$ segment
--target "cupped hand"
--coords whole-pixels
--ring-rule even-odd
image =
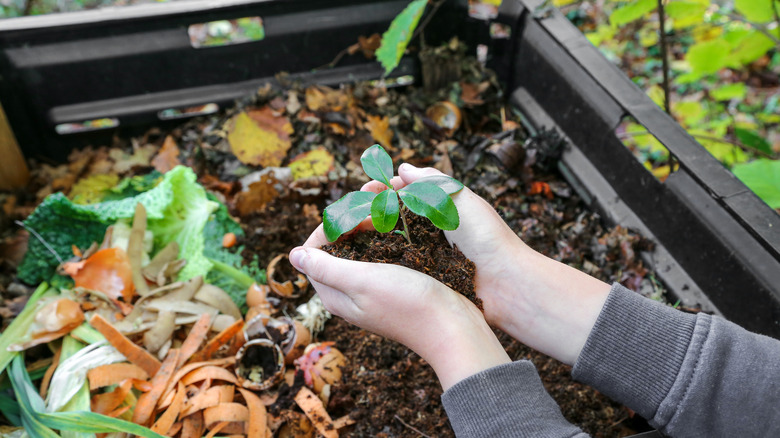
[[[327,310],[358,326],[402,343],[412,349],[432,365],[445,389],[462,379],[482,370],[510,361],[478,309],[464,297],[433,278],[410,269],[396,265],[361,262],[337,258],[319,249],[326,241],[321,225],[312,235],[304,246],[293,249],[290,254],[290,262],[300,271],[306,274],[322,300]]]
[[[544,256],[530,248],[516,235],[487,202],[469,189],[465,188],[452,196],[459,213],[460,225],[455,231],[445,231],[446,238],[476,265],[476,294],[483,302],[485,319],[492,325],[499,328],[527,345],[572,365],[584,345],[609,291],[608,285],[575,269]],[[425,176],[442,174],[438,170],[431,168],[419,168],[403,163],[399,168],[399,175],[391,180],[395,191]],[[372,181],[363,186],[362,190],[378,192],[385,189],[384,183]]]
[[[477,266],[475,282],[476,293],[483,302],[485,317],[490,324],[501,327],[505,316],[503,311],[507,306],[506,299],[511,299],[501,291],[513,291],[515,284],[512,273],[517,269],[516,262],[519,256],[534,253],[506,224],[491,206],[467,187],[452,196],[457,208],[461,224],[453,231],[445,231],[445,236],[450,243],[456,245],[459,250]],[[406,163],[399,167],[399,175],[390,180],[396,191],[422,177],[443,174],[434,168],[418,168]],[[379,192],[387,188],[382,182],[372,181],[363,186],[362,190]]]

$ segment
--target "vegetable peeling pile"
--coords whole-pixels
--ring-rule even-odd
[[[296,428],[304,416],[321,435],[334,436],[338,426],[350,424],[349,418],[329,419],[321,396],[340,375],[338,366],[343,357],[330,343],[312,343],[312,334],[323,328],[320,320],[328,316],[316,297],[302,306],[303,321],[277,315],[272,289],[283,295],[304,287],[302,275],[293,283],[274,281],[267,287],[264,271],[243,266],[239,249],[226,241],[244,232],[228,214],[213,214],[226,206],[210,199],[190,168],[178,165],[165,174],[151,173],[158,180],[151,189],[128,197],[84,205],[73,202],[60,193],[49,196],[27,219],[23,226],[36,236],[18,270],[20,278],[35,281],[43,278],[68,287],[55,287],[43,282],[0,338],[1,357],[17,401],[3,394],[3,413],[12,424],[24,427],[29,436],[74,436],[92,436],[94,432],[158,436],[232,436],[265,437],[292,420],[284,416],[269,416],[266,406],[274,404],[280,382],[295,386],[296,367],[301,371],[295,400],[303,412],[302,418],[293,418]],[[25,352],[44,343],[53,356],[25,364]],[[224,232],[225,239],[208,239],[209,229]],[[302,386],[305,380],[316,394]],[[64,260],[68,243],[71,254]],[[232,294],[213,283],[228,287]]]

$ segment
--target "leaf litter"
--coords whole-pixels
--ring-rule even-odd
[[[303,242],[319,223],[323,208],[369,180],[360,167],[360,153],[372,144],[381,143],[391,153],[395,166],[402,162],[436,167],[462,181],[488,201],[523,240],[539,251],[606,281],[618,281],[647,295],[658,295],[658,286],[637,255],[650,244],[631,230],[605,227],[554,170],[563,145],[554,132],[527,133],[511,107],[506,107],[494,76],[472,59],[459,59],[459,79],[439,90],[387,89],[366,82],[334,88],[293,84],[284,89],[262,88],[227,112],[195,118],[166,134],[154,128],[143,137],[120,141],[111,146],[72,152],[68,164],[35,166],[29,191],[3,195],[8,208],[2,211],[4,252],[0,254],[0,315],[19,321],[2,333],[81,339],[84,355],[96,348],[114,352],[84,369],[84,377],[60,377],[69,362],[50,361],[61,340],[48,340],[52,349],[25,344],[24,357],[28,365],[45,358],[52,373],[49,398],[85,387],[92,411],[145,426],[163,435],[187,437],[207,435],[283,436],[416,436],[409,426],[434,436],[453,436],[440,402],[441,390],[431,369],[409,349],[331,317],[282,255]],[[643,427],[627,409],[569,378],[569,368],[499,334],[512,359],[528,358],[535,362],[546,386],[568,419],[596,436],[626,435]],[[43,270],[23,278],[48,284],[29,300],[27,315],[9,290],[25,287],[13,273],[21,264],[13,242],[21,237],[8,221],[26,218],[37,205],[68,215],[48,223],[39,215],[28,225],[56,246],[57,255],[66,262],[58,272]],[[246,343],[263,338],[282,350],[280,380],[258,393],[240,386],[236,355]],[[58,298],[75,304],[83,319],[74,312],[62,320],[35,322],[35,314]],[[178,196],[164,190],[179,190],[195,198],[207,216],[186,207],[173,223],[161,223]],[[33,237],[35,245],[29,254],[45,269],[60,262]],[[315,363],[333,348],[344,362],[333,375]],[[56,238],[52,231],[67,235],[70,221],[81,220],[88,231],[78,239]],[[246,355],[261,376],[275,357]],[[182,162],[194,169],[193,176],[171,182],[164,177],[179,171]],[[355,52],[375,50],[374,38],[361,42]],[[208,283],[221,277],[220,287]],[[86,209],[68,203],[79,200]]]

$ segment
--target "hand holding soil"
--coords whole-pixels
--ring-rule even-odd
[[[404,267],[395,265],[359,262],[334,257],[316,247],[325,240],[321,225],[305,245],[294,249],[290,255],[291,262],[299,270],[307,275],[329,311],[356,325],[405,344],[431,364],[445,390],[462,379],[478,372],[511,361],[485,321],[481,313],[468,299],[428,276]]]
[[[464,297],[427,275],[397,265],[369,263],[338,259],[316,248],[328,243],[321,224],[312,234],[304,246],[294,249],[289,256],[293,265],[308,276],[328,310],[354,324],[405,344],[432,364],[445,389],[465,377],[509,360],[477,308]],[[460,216],[460,225],[455,231],[444,231],[448,241],[458,247],[477,267],[476,292],[484,307],[484,318],[517,339],[566,363],[573,364],[583,346],[609,291],[609,285],[533,251],[510,229],[487,202],[466,188],[452,196]],[[423,177],[440,174],[438,170],[404,164],[399,167],[399,175],[390,181],[397,190]],[[363,187],[364,192],[386,190],[386,185],[373,180]],[[371,230],[371,220],[367,219],[356,229]],[[463,357],[479,358],[469,363],[456,359]]]
[[[575,269],[544,256],[527,246],[506,224],[490,205],[467,188],[452,196],[460,216],[460,225],[455,231],[444,231],[445,237],[476,265],[476,294],[482,301],[486,320],[521,342],[568,364],[575,362],[601,309],[610,289],[609,285]],[[432,168],[417,168],[409,164],[399,166],[399,175],[391,181],[397,190],[423,177],[442,173]],[[369,182],[362,189],[371,191],[380,190],[380,184]]]

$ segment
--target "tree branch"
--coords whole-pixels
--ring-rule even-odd
[[[661,53],[662,59],[663,79],[664,103],[664,108],[667,113],[671,115],[670,102],[669,66],[668,61],[668,51],[665,28],[665,12],[663,0],[658,0],[659,33]]]

